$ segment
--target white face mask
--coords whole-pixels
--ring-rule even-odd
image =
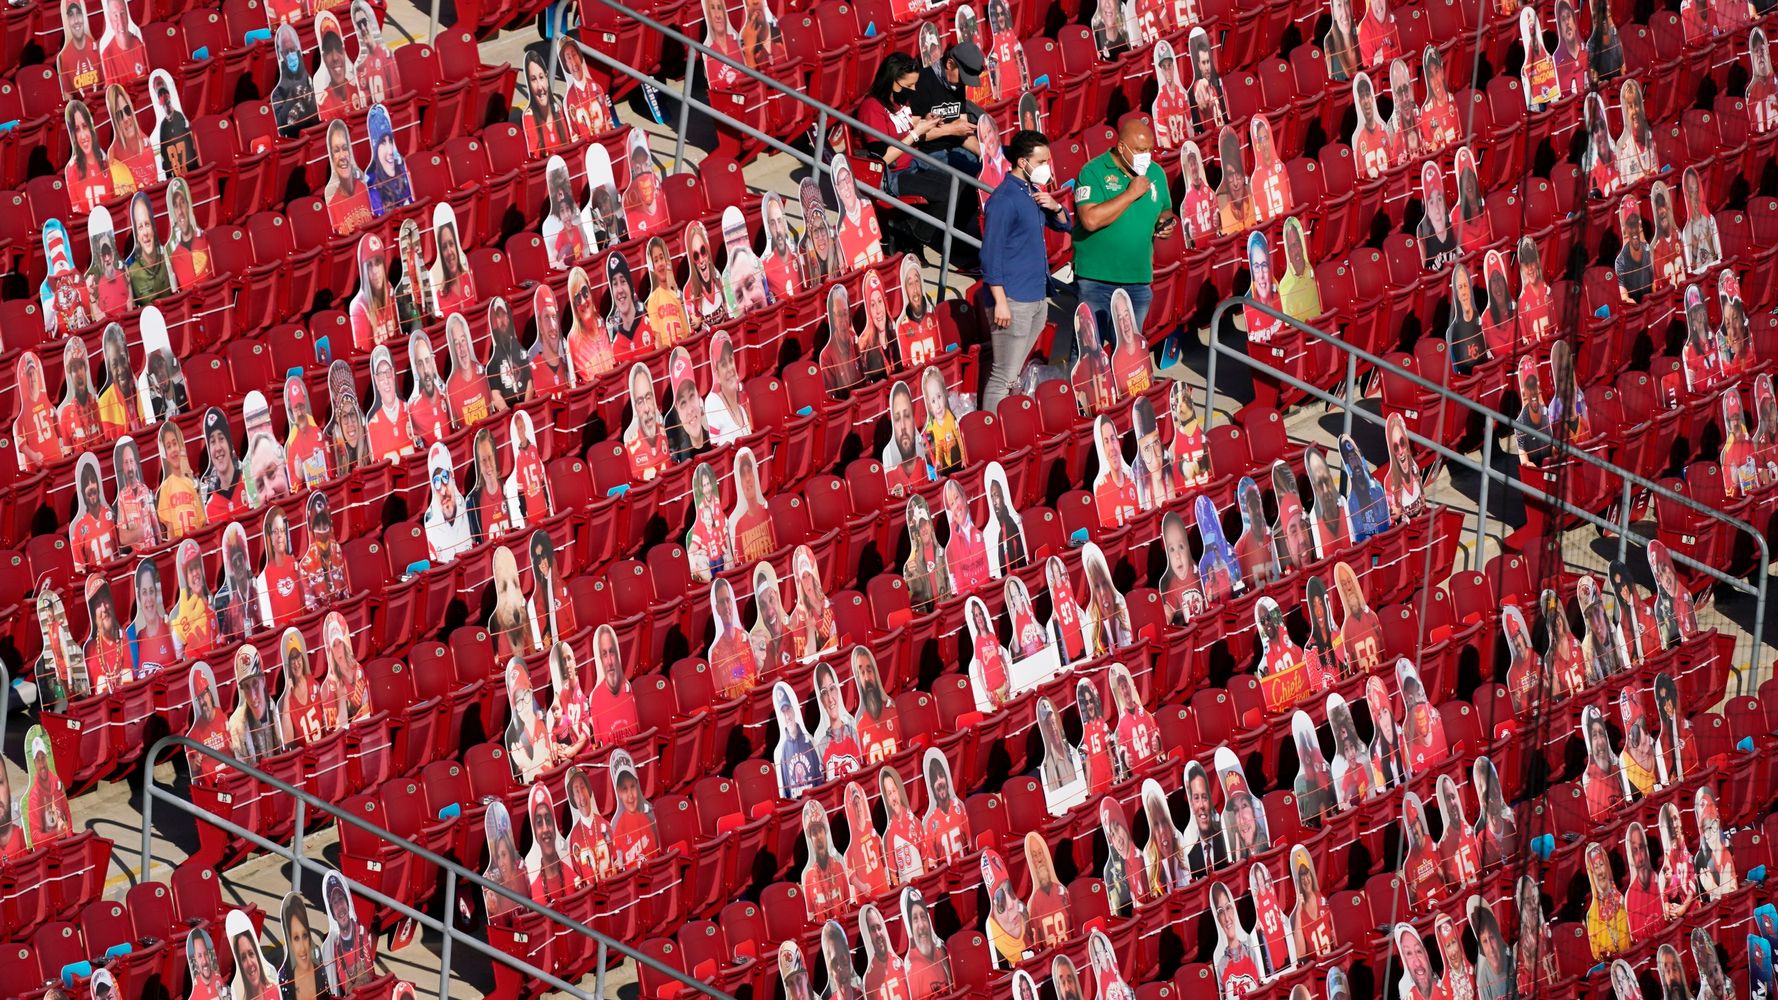
[[[1029,180],[1034,184],[1041,187],[1049,184],[1053,178],[1052,164],[1046,161],[1032,168],[1028,171]]]
[[[1130,165],[1134,174],[1138,176],[1145,176],[1152,159],[1151,152],[1135,153],[1130,158]]]

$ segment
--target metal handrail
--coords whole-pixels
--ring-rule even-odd
[[[376,890],[349,881],[352,890],[443,936],[438,997],[449,997],[452,943],[460,942],[496,962],[584,1000],[604,1000],[606,959],[612,951],[714,1000],[736,1000],[732,996],[632,948],[551,907],[516,892],[423,847],[240,760],[184,736],[171,735],[158,740],[150,750],[149,761],[158,760],[170,746],[194,753],[295,798],[294,830],[290,845],[274,842],[159,786],[150,774],[144,785],[141,827],[141,878],[147,879],[152,863],[153,811],[157,799],[176,806],[180,811],[209,823],[291,863],[291,891],[297,891],[303,870],[321,875],[338,870],[305,856],[304,845],[306,809],[313,808],[408,852],[447,873],[444,921],[408,906]],[[453,914],[460,880],[593,941],[597,946],[594,993],[590,993],[456,928]]]
[[[1203,414],[1206,431],[1213,421],[1218,359],[1224,354],[1328,404],[1341,406],[1345,432],[1349,434],[1355,414],[1378,427],[1387,424],[1384,417],[1352,405],[1360,360],[1387,377],[1399,378],[1484,417],[1483,456],[1480,461],[1409,430],[1411,441],[1480,476],[1476,534],[1478,552],[1483,538],[1488,508],[1489,483],[1495,479],[1529,497],[1604,530],[1617,531],[1621,561],[1632,538],[1645,547],[1650,540],[1630,531],[1630,511],[1633,487],[1721,522],[1751,536],[1760,556],[1756,585],[1673,551],[1674,560],[1756,599],[1750,663],[1757,674],[1767,602],[1767,571],[1772,556],[1763,534],[1753,526],[1586,451],[1435,382],[1245,295],[1224,299],[1212,312]],[[1499,428],[1548,444],[1560,456],[1589,464],[1623,479],[1618,521],[1612,522],[1492,467],[1493,442]],[[1223,343],[1220,334],[1225,315],[1235,307],[1250,309],[1286,324],[1346,354],[1344,396],[1335,395]]]

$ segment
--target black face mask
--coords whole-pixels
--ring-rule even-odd
[[[910,105],[913,95],[911,90],[894,90],[892,93],[892,103],[898,106],[905,106]]]

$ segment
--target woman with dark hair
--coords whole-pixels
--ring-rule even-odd
[[[948,122],[934,112],[918,117],[912,108],[921,68],[912,56],[899,52],[890,52],[879,65],[869,91],[856,112],[861,123],[908,146],[917,147],[930,140],[963,136],[963,147],[976,152],[974,128],[966,114]],[[937,218],[945,218],[951,187],[949,178],[896,146],[876,136],[865,134],[858,136],[861,149],[884,165],[881,189],[894,196],[916,196],[926,201],[925,211]],[[973,211],[967,211],[956,221],[960,230],[973,235],[980,231]],[[931,230],[922,224],[918,229]]]
[[[551,86],[549,72],[542,56],[537,51],[527,51],[524,61],[524,85],[530,108],[524,117],[524,129],[529,150],[534,155],[557,148],[570,142],[575,138],[572,125]]]
[[[105,149],[101,147],[91,110],[81,100],[75,99],[68,102],[63,113],[72,152],[65,171],[66,190],[74,211],[84,214],[111,199],[114,184],[112,167]],[[126,169],[123,173],[126,182],[129,175]]]

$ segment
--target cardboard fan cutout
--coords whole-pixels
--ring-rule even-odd
[[[692,524],[684,542],[691,579],[708,583],[734,563],[733,549],[730,537],[727,512],[722,507],[721,485],[712,466],[701,462],[693,472],[691,487],[693,513]],[[719,613],[718,622],[723,620]]]
[[[1242,533],[1234,545],[1243,579],[1255,588],[1263,587],[1281,574],[1274,537],[1265,518],[1264,501],[1257,484],[1251,477],[1243,476],[1236,485],[1236,501],[1242,524]]]
[[[219,407],[211,407],[205,412],[202,423],[204,450],[209,466],[199,484],[204,497],[205,514],[208,521],[215,523],[245,515],[250,507],[251,496],[244,478],[241,464],[234,451],[232,429],[224,412]]]
[[[952,596],[951,575],[945,563],[944,547],[938,542],[934,519],[925,496],[915,494],[907,499],[905,517],[908,527],[910,553],[902,568],[902,575],[907,588],[911,608],[917,612],[928,610],[937,602]]]
[[[281,995],[277,971],[265,957],[252,919],[243,910],[233,909],[227,913],[224,925],[235,970],[231,986],[234,997],[244,1000],[268,1000]]]
[[[1132,623],[1126,600],[1117,589],[1105,556],[1095,543],[1088,542],[1082,552],[1082,567],[1086,582],[1087,603],[1082,610],[1082,630],[1087,640],[1087,651],[1090,656],[1104,656],[1128,647],[1135,639]]]
[[[1106,896],[1106,903],[1112,916],[1130,916],[1133,906],[1147,904],[1150,900],[1147,884],[1147,871],[1143,858],[1137,849],[1122,805],[1115,797],[1107,796],[1099,800],[1098,812],[1100,829],[1106,845],[1106,856],[1101,873],[1101,880]]]
[[[1185,521],[1176,511],[1168,511],[1162,517],[1160,538],[1164,555],[1163,569],[1156,583],[1162,597],[1164,611],[1169,622],[1175,624],[1188,623],[1204,612],[1205,603],[1202,591],[1199,586],[1198,567],[1192,556],[1189,531]]]
[[[242,402],[242,417],[247,445],[243,463],[249,503],[256,508],[288,497],[291,493],[286,452],[275,436],[269,404],[262,392],[254,390],[247,393]]]
[[[878,770],[877,782],[885,820],[882,836],[883,851],[888,865],[891,884],[907,884],[925,872],[927,844],[921,820],[914,814],[904,781],[895,768],[885,767]]]
[[[1109,531],[1121,528],[1139,513],[1137,484],[1124,457],[1121,435],[1111,417],[1100,415],[1094,422],[1094,433],[1098,470],[1093,485],[1093,497],[1101,527]]]
[[[541,222],[541,234],[550,265],[559,270],[588,259],[594,246],[588,224],[588,213],[577,203],[566,163],[558,154],[548,158],[544,172],[545,184],[549,197],[549,210]]]
[[[1353,542],[1360,542],[1386,531],[1390,526],[1390,499],[1350,435],[1339,438],[1339,449],[1347,484],[1346,505],[1349,513]]]
[[[838,675],[832,662],[825,659],[817,664],[814,673],[815,695],[821,722],[812,738],[822,759],[824,779],[831,781],[851,774],[863,767],[864,757],[857,722],[846,706]]]
[[[140,678],[148,677],[176,664],[182,658],[178,641],[168,620],[159,570],[152,559],[142,559],[136,566],[134,576],[134,617],[129,627],[129,634],[135,659],[135,673]]]
[[[779,681],[773,687],[773,705],[780,736],[774,758],[779,784],[779,793],[782,798],[795,799],[825,780],[821,757],[803,721],[801,708],[794,691],[787,682]]]
[[[1067,739],[1059,713],[1048,697],[1039,697],[1036,707],[1036,720],[1043,748],[1043,757],[1039,772],[1049,813],[1061,816],[1070,808],[1084,801],[1087,793],[1085,765],[1081,755]]]
[[[1294,787],[1300,816],[1306,824],[1318,822],[1336,807],[1331,767],[1322,752],[1314,723],[1306,712],[1298,708],[1291,716],[1292,739],[1298,759],[1298,772]]]
[[[72,240],[65,225],[57,218],[44,221],[42,239],[46,274],[38,289],[45,332],[67,334],[81,329],[98,319],[99,315],[82,274],[74,268]],[[67,184],[71,194],[75,188],[71,179]]]
[[[1031,943],[1032,931],[1029,915],[1023,901],[1019,899],[1002,858],[996,851],[989,849],[981,852],[980,861],[983,887],[988,894],[989,908],[984,920],[984,933],[988,940],[990,957],[997,967],[1011,967],[1023,960]],[[1029,975],[1020,971],[1017,975]]]
[[[1202,549],[1198,572],[1205,602],[1212,605],[1244,590],[1243,577],[1235,548],[1227,542],[1213,501],[1207,496],[1201,495],[1194,500],[1193,507]]]
[[[1174,382],[1169,394],[1169,408],[1172,427],[1171,436],[1167,449],[1167,459],[1175,485],[1176,493],[1183,494],[1188,488],[1206,485],[1211,479],[1204,428],[1192,397],[1192,390],[1182,379]]]
[[[943,371],[935,366],[930,366],[922,371],[920,379],[921,397],[925,412],[925,421],[921,428],[924,441],[926,459],[941,473],[948,473],[967,462],[958,416],[953,405]]]
[[[1137,396],[1132,402],[1130,413],[1132,432],[1136,442],[1136,458],[1130,471],[1136,483],[1138,503],[1143,511],[1151,512],[1169,503],[1174,497],[1173,481],[1165,455],[1153,402],[1144,396]]]
[[[1218,936],[1218,942],[1213,952],[1212,964],[1222,996],[1232,1000],[1258,992],[1267,980],[1260,940],[1244,926],[1237,910],[1234,896],[1226,884],[1219,881],[1212,884],[1208,892],[1210,915]]]
[[[1113,377],[1111,359],[1101,342],[1096,320],[1090,306],[1083,303],[1077,306],[1074,316],[1076,345],[1079,355],[1071,371],[1070,376],[1081,412],[1085,414],[1101,413],[1111,409],[1119,399],[1117,385]]]
[[[859,740],[865,763],[878,764],[898,751],[900,738],[899,715],[897,708],[884,689],[880,670],[874,655],[867,646],[854,646],[850,659],[854,689],[857,693],[857,718]]]
[[[976,706],[983,713],[993,712],[1003,706],[1011,697],[1008,663],[1011,654],[1000,644],[997,632],[986,605],[980,597],[970,596],[965,602],[965,622],[968,630],[970,655],[968,670]]]
[[[955,794],[949,761],[938,748],[929,748],[922,759],[922,773],[925,780],[928,805],[923,824],[928,844],[933,851],[935,864],[948,864],[966,856],[973,844],[969,818],[961,798]]]

